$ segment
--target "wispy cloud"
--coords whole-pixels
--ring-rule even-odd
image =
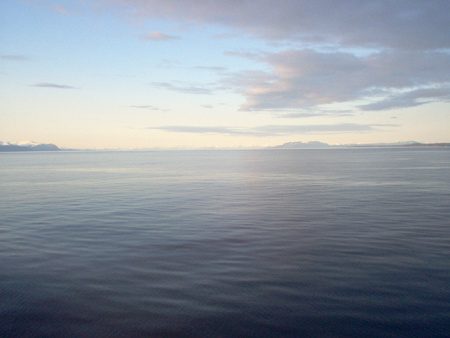
[[[213,90],[212,89],[205,86],[198,86],[190,84],[184,85],[175,85],[170,83],[164,82],[156,82],[151,84],[152,86],[157,87],[163,88],[169,90],[187,94],[212,94]]]
[[[362,124],[342,123],[344,124],[320,125],[269,125],[250,128],[227,127],[217,126],[171,126],[149,127],[146,129],[152,129],[161,130],[169,132],[205,134],[209,133],[233,135],[238,136],[253,136],[257,137],[278,136],[282,136],[302,134],[311,134],[326,133],[330,134],[347,133],[361,133],[374,131],[383,128],[391,128],[400,126],[395,124]]]
[[[159,41],[176,40],[181,39],[180,37],[176,36],[167,35],[163,33],[154,31],[152,32],[150,32],[144,35],[139,35],[139,38],[143,40],[154,41]]]
[[[31,61],[32,59],[30,57],[22,55],[0,55],[0,59],[2,60],[17,61]]]
[[[235,135],[237,134],[241,134],[245,133],[238,130],[240,129],[218,126],[209,126],[205,127],[199,126],[162,126],[158,127],[149,127],[145,129],[150,129],[161,130],[169,132],[186,133],[194,133],[201,134],[208,133],[231,134]]]
[[[154,106],[148,105],[130,105],[132,106],[128,106],[126,107],[133,108],[142,109],[155,110],[159,110],[159,108]]]
[[[169,69],[178,68],[182,66],[182,63],[178,61],[166,59],[161,59],[159,63],[156,67],[159,68],[164,68]]]
[[[63,6],[58,4],[55,4],[51,5],[51,8],[56,11],[60,13],[61,14],[67,14],[69,12],[67,8],[63,7]]]
[[[263,56],[264,53],[260,52],[242,51],[225,51],[223,54],[226,56],[240,57],[244,57],[244,58],[256,60]]]
[[[110,74],[104,73],[93,73],[92,75],[96,77],[109,77],[126,78],[135,78],[136,76],[137,75],[127,74],[123,74],[115,73],[117,74],[111,73]]]
[[[321,111],[315,110],[313,111],[307,111],[293,112],[279,113],[275,114],[276,117],[281,118],[293,118],[291,119],[301,118],[320,117],[327,116],[340,117],[353,116],[354,114],[352,111],[348,110],[337,110]]]
[[[65,85],[56,84],[52,83],[38,83],[30,86],[39,87],[48,88],[65,89],[79,89],[79,88],[71,86]]]
[[[205,70],[217,72],[222,72],[226,70],[226,68],[225,67],[215,66],[197,66],[193,68],[199,70]]]
[[[224,33],[222,34],[215,34],[211,36],[211,38],[216,39],[228,39],[241,37],[242,34],[238,33]]]

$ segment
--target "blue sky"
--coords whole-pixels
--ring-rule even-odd
[[[69,148],[174,148],[271,146],[288,142],[316,140],[333,144],[409,141],[434,142],[449,142],[450,120],[450,2],[441,1],[305,0],[233,0],[229,1],[171,0],[161,1],[129,0],[76,1],[6,0],[1,3],[0,46],[1,84],[0,141],[52,143]]]

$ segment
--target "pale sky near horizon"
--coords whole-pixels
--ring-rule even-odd
[[[450,141],[450,1],[432,0],[314,0],[164,0],[75,0],[71,1],[33,0],[5,0],[0,3],[0,110],[0,141],[51,143],[67,148],[172,148],[273,146],[288,142],[315,140],[332,144],[416,141],[429,143]]]

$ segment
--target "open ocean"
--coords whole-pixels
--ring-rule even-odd
[[[378,337],[450,337],[450,148],[348,148],[311,150],[230,150],[118,152],[25,152],[0,154],[0,337]]]

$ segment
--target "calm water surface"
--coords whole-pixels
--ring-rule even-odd
[[[0,337],[448,337],[450,330],[450,148],[393,148],[386,149],[260,150],[236,151],[94,152],[0,153]]]

